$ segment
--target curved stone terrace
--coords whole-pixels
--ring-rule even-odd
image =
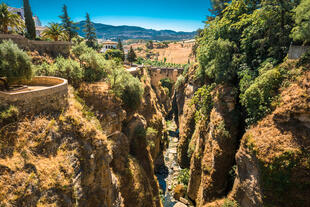
[[[68,80],[56,77],[42,76],[33,78],[28,84],[27,82],[27,87],[21,88],[23,89],[8,92],[0,91],[0,105],[14,105],[23,113],[39,112],[45,110],[60,110],[67,105],[68,87]]]

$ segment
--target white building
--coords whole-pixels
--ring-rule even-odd
[[[103,47],[101,51],[103,53],[104,53],[108,50],[111,49],[115,49],[117,48],[117,44],[119,43],[115,42],[108,40],[109,41],[104,41],[100,43],[104,46]]]
[[[43,26],[42,26],[41,22],[38,16],[34,15],[36,16],[33,16],[33,19],[35,23],[36,29],[36,34],[37,36],[41,36],[41,33],[47,28]],[[25,21],[25,15],[24,8],[20,8],[8,7],[8,9],[9,11],[17,14]]]

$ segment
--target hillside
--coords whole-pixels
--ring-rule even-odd
[[[155,45],[154,49],[147,49],[145,43],[137,43],[126,46],[124,47],[128,49],[132,46],[136,53],[138,57],[147,58],[147,57],[152,60],[164,61],[166,58],[166,62],[169,63],[183,64],[187,64],[189,60],[193,60],[193,57],[190,56],[192,52],[192,48],[194,44],[194,42],[187,43],[185,42],[177,42],[173,43],[169,43],[166,47],[162,47],[164,48],[157,47],[157,44],[153,44]]]
[[[95,27],[97,33],[97,37],[101,39],[109,39],[113,40],[122,39],[122,40],[133,39],[157,40],[161,41],[164,40],[177,40],[190,39],[194,38],[196,32],[178,32],[170,30],[159,30],[161,31],[150,29],[146,29],[141,27],[131,26],[115,26],[98,23],[94,23],[94,27]],[[83,29],[84,24],[85,26],[85,21],[83,21],[76,23],[79,28],[78,34],[82,36],[84,36]]]

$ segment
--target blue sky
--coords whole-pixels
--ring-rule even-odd
[[[147,28],[158,29],[170,29],[178,31],[193,31],[204,26],[203,22],[206,18],[206,16],[210,7],[210,0],[157,0],[153,1],[147,0],[84,0],[52,0],[48,1],[44,0],[29,0],[31,5],[33,14],[38,15],[41,21],[44,25],[50,22],[58,22],[61,20],[57,17],[61,14],[62,7],[65,3],[68,7],[69,16],[75,21],[79,21],[85,19],[86,12],[89,13],[93,22],[115,25],[124,25],[141,26]],[[13,7],[22,7],[22,0],[0,0],[0,2],[4,2]]]

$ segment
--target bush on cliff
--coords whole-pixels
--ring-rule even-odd
[[[38,76],[52,76],[64,78],[68,80],[69,84],[74,85],[72,86],[77,87],[83,80],[84,76],[84,72],[83,68],[81,68],[79,63],[70,58],[66,59],[62,57],[58,57],[55,61],[55,63],[53,64],[44,63],[35,67],[35,74]]]
[[[249,117],[245,120],[249,124],[253,124],[262,118],[271,111],[271,106],[270,106],[276,95],[276,93],[282,82],[283,76],[278,68],[274,68],[262,73],[261,75],[257,77],[247,90],[245,90],[244,94],[240,95],[241,99],[241,103],[245,108]]]
[[[20,81],[30,80],[32,76],[32,67],[31,60],[27,53],[22,50],[18,48],[18,46],[11,41],[4,41],[4,42],[0,44],[0,81],[4,82],[7,90],[9,85],[9,84],[21,82]]]
[[[55,70],[53,71],[53,75],[58,77],[62,77],[68,80],[69,83],[76,87],[82,82],[84,74],[83,70],[78,62],[71,59],[66,59],[62,57],[58,57],[60,58],[57,58],[54,65],[55,65]]]

